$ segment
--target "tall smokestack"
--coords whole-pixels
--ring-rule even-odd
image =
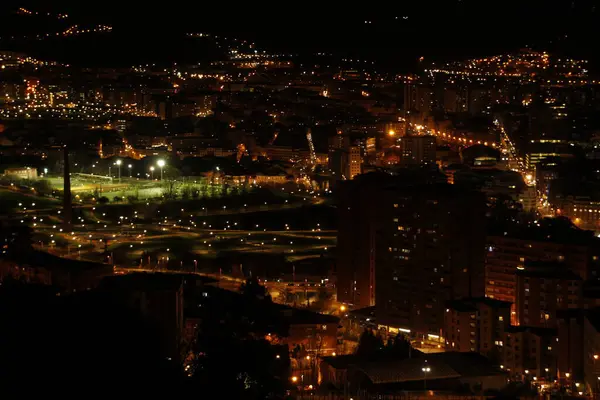
[[[70,176],[69,159],[68,150],[67,146],[64,146],[64,186],[63,190],[64,194],[63,199],[63,225],[65,230],[70,230],[72,225],[72,204],[71,191]]]

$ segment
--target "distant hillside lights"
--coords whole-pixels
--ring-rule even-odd
[[[0,37],[0,40],[10,41],[21,40],[42,40],[51,38],[77,36],[82,34],[95,33],[107,33],[112,32],[112,26],[104,25],[96,25],[91,28],[85,29],[81,29],[78,25],[74,25],[61,32],[57,32],[41,34],[31,35],[15,36],[15,35]]]

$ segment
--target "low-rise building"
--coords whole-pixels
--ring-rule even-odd
[[[503,340],[503,334],[510,321],[510,315],[511,303],[484,297],[449,301],[447,305],[443,335],[445,341],[446,349],[451,351],[468,352],[475,351],[495,361],[499,361],[498,356],[499,343]]]
[[[15,177],[19,179],[26,179],[30,180],[38,178],[38,174],[37,169],[29,167],[20,167],[16,168],[8,168],[4,170],[4,176],[11,176]]]
[[[446,352],[431,354],[417,354],[410,358],[398,359],[386,357],[365,360],[355,355],[324,358],[320,368],[323,384],[336,389],[336,393],[344,393],[347,397],[364,396],[385,396],[405,396],[408,391],[417,398],[423,393],[430,390],[450,396],[459,400],[467,387],[469,392],[481,395],[487,391],[501,390],[507,383],[507,374],[486,358],[475,352]]]
[[[504,334],[504,339],[501,343],[500,350],[501,367],[513,376],[526,379],[532,379],[536,380],[542,378],[546,380],[550,380],[557,375],[557,356],[558,347],[557,344],[557,329],[521,326],[509,326]]]
[[[588,196],[569,196],[562,201],[557,202],[557,214],[563,216],[567,217],[577,226],[583,229],[587,229],[596,231],[600,230],[600,201],[599,201]]]
[[[594,237],[593,232],[583,231],[570,226],[566,226],[563,221],[555,220],[544,220],[529,226],[522,226],[508,229],[502,228],[497,231],[492,230],[487,239],[487,251],[485,263],[485,291],[487,297],[510,302],[516,304],[517,272],[525,267],[525,261],[561,261],[573,272],[584,280],[599,276],[600,258],[600,248],[598,238]],[[513,306],[512,323],[517,325],[516,310]]]

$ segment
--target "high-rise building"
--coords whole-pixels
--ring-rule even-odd
[[[516,324],[535,327],[555,328],[557,324],[557,310],[582,308],[583,304],[583,281],[579,276],[570,270],[564,262],[532,261],[525,263],[523,269],[518,269],[516,273],[517,280],[516,291],[515,316]]]
[[[348,156],[347,175],[348,179],[354,179],[356,176],[361,174],[362,162],[361,152],[359,146],[350,146],[348,150]]]
[[[443,327],[446,301],[468,297],[483,297],[484,291],[485,199],[481,193],[465,192],[454,185],[442,184],[410,184],[398,177],[396,185],[391,185],[375,195],[379,197],[377,209],[379,227],[376,233],[376,291],[377,319],[380,324],[398,327],[425,334],[439,335]]]
[[[329,138],[329,145],[328,166],[335,180],[350,180],[361,173],[362,169],[362,158],[360,146],[355,145],[351,143],[350,138],[346,135],[339,134]]]
[[[416,135],[408,135],[401,138],[400,146],[401,148],[401,153],[400,164],[406,166],[412,165],[433,164],[436,160],[436,140],[435,136],[425,135],[426,136]]]
[[[392,177],[386,174],[368,174],[351,181],[342,182],[337,190],[338,199],[338,224],[337,257],[337,301],[359,308],[373,306],[375,302],[375,251],[376,231],[378,223],[376,210],[377,204],[377,193],[381,188],[389,183]]]

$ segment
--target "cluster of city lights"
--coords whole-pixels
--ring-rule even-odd
[[[102,104],[82,103],[70,103],[62,105],[56,104],[51,106],[48,101],[43,103],[32,103],[12,105],[6,105],[0,109],[0,117],[9,119],[20,118],[32,119],[53,118],[72,120],[98,120],[98,119],[123,115],[142,116],[155,116],[156,114],[152,112],[148,112],[134,107],[113,107]]]
[[[97,25],[91,28],[86,28],[88,29],[81,28],[77,25],[74,25],[61,32],[48,33],[32,35],[15,35],[0,37],[0,40],[14,41],[17,40],[42,40],[51,38],[62,37],[69,37],[76,36],[84,34],[93,33],[107,33],[111,32],[113,28],[107,25]]]
[[[551,79],[545,71],[550,71],[551,76],[569,79],[587,77],[586,60],[562,59],[551,62],[548,52],[536,52],[530,51],[511,54],[505,54],[488,57],[448,63],[441,67],[434,67],[427,71],[431,74],[444,74],[460,76],[491,77],[506,77],[510,78],[519,77],[525,78],[529,81],[534,81],[540,79]]]
[[[36,15],[49,17],[54,18],[60,20],[69,18],[68,14],[64,14],[60,13],[56,14],[48,12],[43,12],[41,13],[37,11],[32,11],[22,7],[16,11],[17,14],[22,15],[31,16]]]
[[[50,61],[42,61],[29,56],[11,52],[0,52],[0,69],[17,68],[24,65],[28,65],[37,67],[50,66],[56,66],[61,64]]]

